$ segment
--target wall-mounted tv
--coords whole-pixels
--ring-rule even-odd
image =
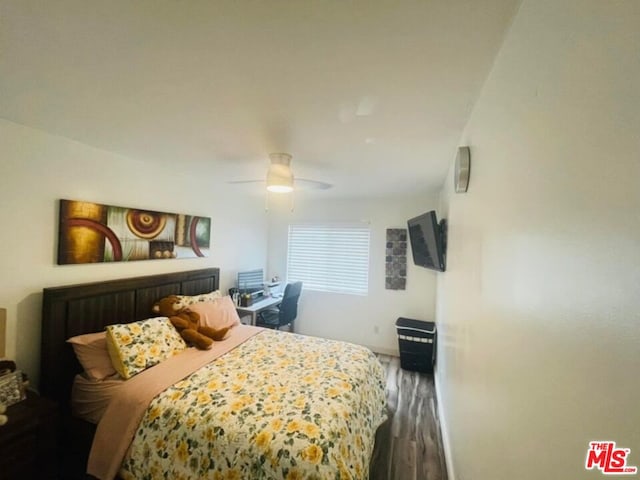
[[[431,269],[444,272],[446,267],[445,263],[446,259],[446,221],[442,220],[439,224],[435,211],[430,211],[407,221],[410,241],[413,256],[414,264],[420,266]]]

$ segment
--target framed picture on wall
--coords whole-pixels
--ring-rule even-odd
[[[144,260],[205,257],[209,256],[210,244],[211,218],[205,217],[106,205],[82,201],[60,200],[58,252],[58,264],[71,264]]]

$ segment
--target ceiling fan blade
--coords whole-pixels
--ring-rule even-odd
[[[296,186],[300,186],[303,188],[309,188],[314,189],[325,190],[329,189],[333,187],[333,185],[325,182],[315,180],[300,178],[295,178],[295,182]]]
[[[237,184],[256,183],[263,183],[266,181],[262,180],[237,180],[235,181],[228,181],[225,183],[230,184]]]

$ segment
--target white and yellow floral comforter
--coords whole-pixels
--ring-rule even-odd
[[[376,428],[385,420],[384,374],[378,361],[369,350],[352,344],[280,332],[264,331],[172,386],[156,397],[149,406],[122,465],[120,474],[123,479],[243,479],[367,479]]]

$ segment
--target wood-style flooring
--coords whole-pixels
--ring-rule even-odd
[[[387,386],[388,419],[378,430],[370,470],[370,480],[447,480],[447,475],[440,430],[433,375],[403,370],[400,367],[400,358],[378,354],[379,359],[386,371]]]

